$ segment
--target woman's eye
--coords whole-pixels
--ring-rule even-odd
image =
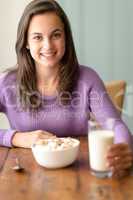
[[[40,36],[34,36],[33,39],[37,41],[41,40],[43,38]]]
[[[61,37],[61,33],[54,33],[53,36],[54,39],[57,39]]]

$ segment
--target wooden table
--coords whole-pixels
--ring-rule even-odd
[[[30,149],[17,148],[7,149],[9,148],[0,147],[0,200],[133,200],[133,177],[131,176],[125,178],[121,180],[105,179],[99,179],[91,175],[89,169],[88,152],[87,139],[86,137],[80,138],[81,144],[79,156],[76,162],[72,165],[68,167],[61,169],[52,170],[44,168],[38,165],[34,159],[32,153]],[[14,166],[16,157],[20,158],[21,165],[26,169],[22,172],[16,172],[12,170],[12,166]]]

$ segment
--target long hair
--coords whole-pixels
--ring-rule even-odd
[[[72,93],[73,90],[76,84],[79,72],[79,67],[72,36],[71,28],[67,17],[65,13],[58,3],[56,1],[52,0],[32,0],[27,6],[24,11],[19,23],[17,33],[16,49],[17,59],[17,73],[18,92],[21,104],[22,105],[24,109],[29,110],[33,109],[36,110],[40,106],[38,99],[39,101],[38,95],[36,95],[37,87],[37,81],[35,65],[34,61],[30,54],[29,50],[26,48],[27,42],[27,34],[30,22],[33,16],[40,14],[43,14],[49,12],[54,12],[60,18],[64,25],[65,37],[66,42],[65,43],[65,52],[63,57],[60,62],[61,64],[59,70],[59,81],[58,92],[62,94],[63,94],[62,103],[65,103],[64,96],[66,96],[66,91],[70,93]]]

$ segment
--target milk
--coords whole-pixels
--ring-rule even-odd
[[[95,130],[90,132],[89,133],[88,139],[89,149],[89,154],[90,166],[92,170],[102,172],[108,171],[107,165],[107,161],[106,157],[109,146],[113,144],[114,136],[114,132],[110,130]]]

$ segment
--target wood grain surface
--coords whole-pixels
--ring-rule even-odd
[[[89,168],[88,149],[87,139],[87,137],[80,138],[81,143],[79,155],[75,163],[68,167],[60,169],[56,169],[52,170],[39,166],[34,159],[32,154],[31,149],[15,148],[10,149],[2,147],[0,147],[0,200],[133,200],[133,177],[129,176],[120,180],[110,179],[99,179],[91,175]],[[15,164],[15,160],[16,156],[20,161],[21,165],[24,167],[24,171],[20,172],[15,172],[12,168]]]

